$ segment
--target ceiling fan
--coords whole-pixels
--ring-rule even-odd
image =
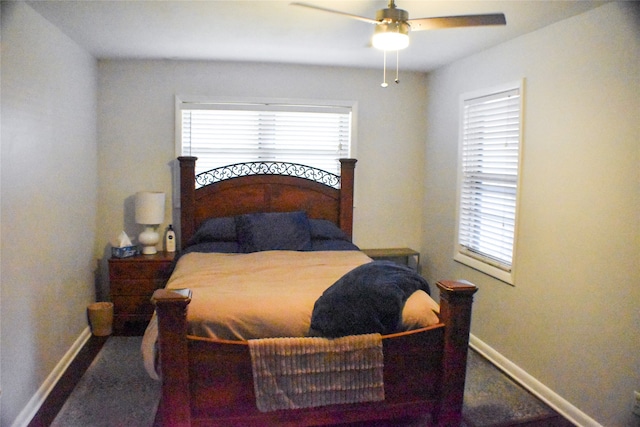
[[[506,25],[505,15],[501,13],[453,16],[410,19],[407,11],[396,7],[394,0],[389,0],[387,8],[378,10],[375,19],[352,14],[305,3],[295,2],[290,4],[340,15],[375,25],[372,41],[373,46],[385,52],[385,80],[381,86],[386,87],[386,51],[398,51],[405,48],[409,45],[409,31],[419,31],[463,27]]]

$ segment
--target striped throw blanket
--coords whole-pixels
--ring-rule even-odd
[[[261,412],[359,402],[384,400],[382,339],[380,334],[366,334],[330,339],[317,337],[293,338],[276,338],[249,340],[257,407]]]

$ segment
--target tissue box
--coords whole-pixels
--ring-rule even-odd
[[[123,247],[112,247],[112,256],[116,258],[125,258],[134,256],[139,254],[140,252],[138,247],[136,246],[127,246]]]

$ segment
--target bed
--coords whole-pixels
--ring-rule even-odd
[[[460,425],[461,419],[472,302],[476,287],[465,281],[441,281],[436,284],[440,294],[435,320],[374,334],[360,333],[346,336],[338,332],[333,336],[317,337],[313,334],[300,340],[321,340],[322,345],[348,341],[360,346],[360,338],[376,341],[384,360],[372,363],[376,367],[365,369],[379,374],[372,397],[338,403],[331,399],[287,409],[260,406],[261,391],[257,387],[256,344],[270,341],[234,334],[247,323],[232,328],[232,332],[212,331],[197,333],[192,325],[202,310],[199,297],[203,292],[197,284],[182,288],[180,279],[186,264],[209,266],[209,275],[224,289],[225,281],[238,286],[242,270],[260,269],[261,277],[271,277],[271,260],[260,265],[260,259],[273,254],[284,258],[292,283],[312,275],[298,269],[316,263],[333,268],[326,280],[339,279],[335,285],[358,270],[382,267],[349,246],[353,228],[353,198],[355,159],[342,159],[340,176],[298,164],[265,162],[233,165],[195,176],[195,157],[179,157],[180,171],[181,242],[183,251],[167,288],[156,290],[152,299],[156,307],[158,360],[163,388],[155,424],[167,426],[206,426],[324,425],[414,417],[426,417],[432,425]],[[261,219],[272,214],[297,217],[301,212],[313,224],[333,224],[347,246],[326,250],[326,240],[313,250],[304,242],[305,248],[260,248],[260,242],[243,241],[253,249],[242,255],[224,249],[206,255],[188,251],[211,219],[242,218]],[[315,314],[319,303],[330,291],[321,289],[302,297],[308,306],[319,295],[311,317],[311,332],[322,317]],[[222,273],[220,268],[230,258],[237,262],[228,273]],[[401,316],[403,326],[409,299],[405,298]],[[283,323],[287,324],[296,314],[287,314]],[[266,293],[257,298],[267,300],[274,295]],[[283,337],[273,339],[291,341],[285,332]],[[212,311],[224,312],[224,304]],[[411,287],[411,298],[419,293]],[[372,352],[371,360],[379,360]],[[250,221],[248,229],[256,225]]]

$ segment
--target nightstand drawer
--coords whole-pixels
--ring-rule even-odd
[[[118,295],[133,295],[150,296],[155,290],[163,287],[166,283],[166,279],[147,280],[149,279],[131,279],[123,280],[112,280],[110,284],[111,289],[111,293],[113,296]]]
[[[165,279],[169,277],[169,270],[171,263],[170,261],[162,262],[150,262],[140,261],[133,264],[132,263],[119,261],[110,261],[109,268],[109,276],[111,281],[124,278],[137,279]]]

